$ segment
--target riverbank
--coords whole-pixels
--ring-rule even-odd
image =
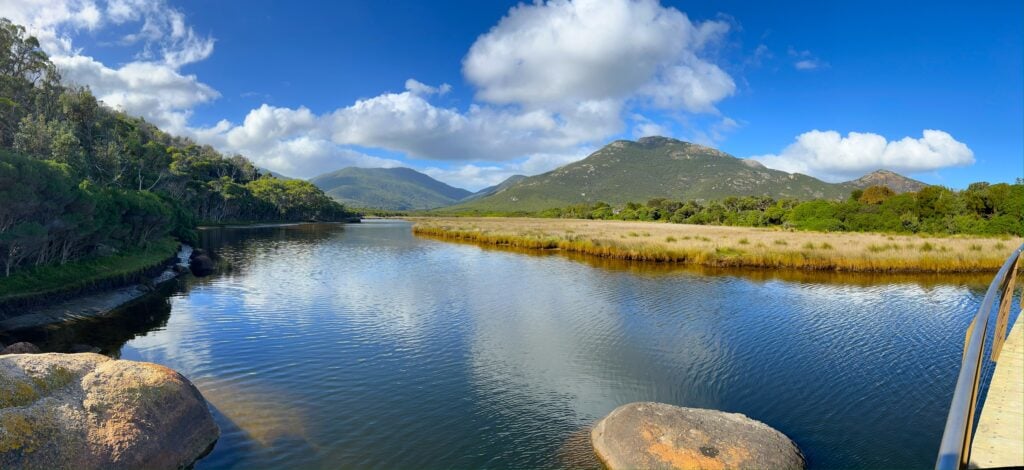
[[[180,244],[171,237],[150,243],[147,247],[118,253],[110,256],[96,257],[71,262],[61,266],[46,266],[17,272],[8,277],[0,278],[0,319],[6,310],[28,307],[43,303],[51,303],[61,300],[139,282],[145,278],[160,274],[165,266],[176,259]]]
[[[1022,243],[1021,237],[986,238],[982,237],[939,237],[911,235],[843,232],[808,232],[758,228],[571,219],[441,217],[437,218],[412,218],[414,234],[446,240],[470,241],[481,244],[545,250],[555,249],[609,258],[644,261],[682,263],[722,267],[794,268],[798,269],[860,272],[943,273],[994,271],[998,269],[1011,251]]]
[[[170,257],[163,260],[154,266],[126,275],[122,280],[132,280],[127,284],[97,288],[86,293],[66,294],[62,300],[60,295],[46,301],[39,301],[39,305],[31,305],[15,308],[8,308],[6,312],[0,310],[0,338],[5,333],[9,333],[56,324],[106,316],[115,310],[138,300],[154,292],[162,285],[174,279],[183,272],[191,251],[190,247],[184,246]]]
[[[200,230],[206,229],[223,228],[254,228],[267,227],[286,226],[321,223],[326,224],[335,223],[340,224],[359,223],[366,217],[357,216],[342,220],[328,221],[287,221],[275,222],[271,221],[267,222],[239,221],[211,222],[205,222],[198,224],[196,228]]]

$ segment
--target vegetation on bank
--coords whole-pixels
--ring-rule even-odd
[[[866,232],[989,235],[1019,235],[1024,232],[1024,184],[1019,181],[1014,184],[974,183],[964,190],[955,191],[939,186],[928,186],[916,192],[897,194],[885,186],[873,186],[863,190],[854,190],[846,201],[777,199],[765,196],[728,197],[708,202],[698,200],[676,201],[663,198],[651,199],[645,203],[628,203],[618,208],[606,203],[582,204],[550,209],[530,214],[476,214],[481,215],[519,215],[553,218],[667,222],[680,224],[794,228],[800,230]]]
[[[97,101],[88,89],[63,85],[57,69],[24,28],[0,18],[0,288],[11,289],[14,275],[24,269],[39,273],[42,267],[63,265],[110,251],[131,252],[150,249],[154,242],[171,236],[186,242],[193,241],[197,224],[230,221],[260,222],[343,221],[355,215],[307,181],[278,179],[264,174],[242,155],[225,156],[208,146],[200,146],[185,138],[172,136],[140,118],[116,111]],[[21,283],[21,289],[33,289],[33,285]]]
[[[62,265],[51,265],[22,270],[0,281],[0,305],[13,301],[41,296],[83,291],[97,285],[122,285],[136,281],[139,273],[159,266],[177,253],[179,242],[169,237],[150,242],[147,246],[105,256],[96,256],[85,258]]]
[[[782,230],[778,229],[666,224],[621,221],[520,218],[511,219],[461,217],[416,219],[413,230],[417,234],[451,240],[462,240],[491,245],[536,249],[555,249],[617,259],[685,263],[722,267],[790,268],[814,270],[879,272],[971,272],[997,270],[1010,252],[1022,243],[1021,237],[1005,236],[1000,237],[936,236],[866,233],[832,233]]]

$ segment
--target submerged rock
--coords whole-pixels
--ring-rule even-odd
[[[215,269],[215,263],[210,256],[203,254],[198,254],[191,258],[189,267],[193,275],[198,276],[205,276],[213,273]]]
[[[802,454],[793,442],[780,432],[760,422],[739,414],[703,409],[687,408],[652,402],[639,402],[620,406],[600,421],[591,432],[591,440],[597,457],[611,470],[640,468],[651,469],[788,469],[804,469],[805,463]]]
[[[0,351],[0,355],[17,354],[38,354],[42,352],[38,347],[31,343],[27,342],[18,342],[4,348]]]
[[[190,382],[175,371],[156,364],[119,360],[92,353],[74,354],[11,355],[0,357],[0,468],[41,469],[174,469],[186,467],[210,450],[220,435],[202,396]]]

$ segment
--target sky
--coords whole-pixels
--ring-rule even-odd
[[[377,1],[276,2],[267,0],[2,0],[0,12],[37,36],[68,82],[89,87],[103,102],[229,154],[242,153],[262,167],[304,179],[348,166],[414,168],[454,186],[476,190],[517,174],[538,174],[582,158],[613,140],[661,135],[715,147],[738,157],[755,159],[769,167],[835,181],[849,180],[883,167],[934,184],[960,189],[975,181],[1012,182],[1024,173],[1024,1],[966,2],[817,1],[799,2],[600,0],[517,2],[477,0],[443,2]]]

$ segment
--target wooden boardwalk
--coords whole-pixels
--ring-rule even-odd
[[[1024,313],[1011,329],[1010,334],[1000,354],[986,399],[983,405],[978,425],[971,448],[970,461],[970,468],[990,468],[1024,466],[1024,326]]]

